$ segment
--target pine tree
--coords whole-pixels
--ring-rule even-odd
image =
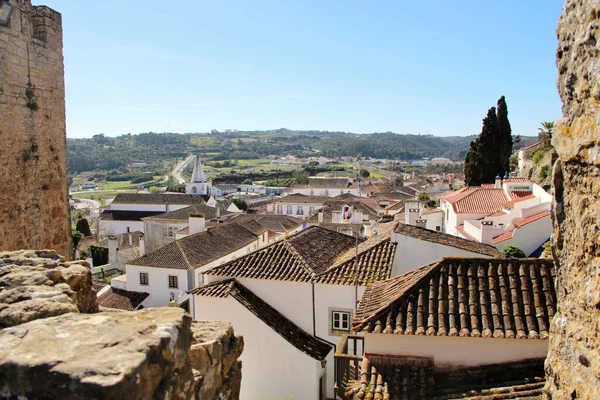
[[[498,152],[499,158],[499,165],[502,169],[498,172],[504,173],[510,170],[510,158],[512,153],[513,143],[511,127],[508,117],[508,111],[504,95],[497,101],[497,116],[499,132],[500,148],[499,146],[500,151]]]
[[[76,231],[82,232],[83,236],[90,236],[92,235],[88,220],[85,218],[81,218],[77,221],[76,226]]]

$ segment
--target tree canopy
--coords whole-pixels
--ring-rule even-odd
[[[498,100],[498,108],[491,107],[483,121],[481,134],[471,143],[470,148],[466,156],[464,169],[465,177],[465,182],[467,186],[478,186],[484,183],[493,183],[497,175],[502,175],[506,173],[510,170],[510,157],[512,153],[513,140],[512,140],[510,123],[508,119],[508,111],[504,96]]]

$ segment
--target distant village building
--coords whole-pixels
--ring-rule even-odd
[[[230,219],[230,222],[240,222],[250,220],[252,220],[267,229],[268,233],[268,244],[284,239],[302,230],[303,226],[302,220],[291,216],[284,215],[262,214],[239,214]]]
[[[204,196],[189,195],[178,193],[119,193],[111,203],[101,212],[99,224],[99,234],[101,239],[109,235],[117,235],[128,232],[139,231],[144,232],[144,225],[143,218],[181,209],[196,204],[202,204],[210,197]]]
[[[196,155],[193,171],[192,178],[190,182],[186,182],[185,185],[186,194],[199,195],[211,195],[212,187],[212,181],[207,181],[203,169],[202,163],[200,157]]]
[[[327,200],[322,207],[307,218],[308,225],[317,225],[334,231],[352,236],[356,235],[367,238],[378,234],[377,224],[381,216],[378,211],[361,202],[351,198],[344,200],[335,198],[337,200]]]
[[[307,195],[301,194],[290,194],[290,195],[279,198],[273,200],[273,203],[269,205],[268,211],[278,215],[287,215],[302,219],[308,218],[311,215],[316,211],[324,207],[325,203],[330,199],[326,196]]]
[[[109,236],[92,245],[93,246],[107,249],[108,253],[108,265],[104,270],[113,269],[123,270],[127,262],[139,257],[140,255],[144,253],[144,233],[137,231],[133,231],[114,236]],[[100,267],[100,265],[93,265],[93,267]]]
[[[357,196],[361,196],[361,189],[358,181],[352,178],[329,178],[309,177],[309,181],[308,185],[296,185],[289,188],[291,194],[301,194],[309,196],[315,196],[334,197],[342,194],[349,193]]]
[[[197,204],[187,207],[165,213],[143,218],[146,248],[146,252],[152,252],[176,240],[178,233],[190,225],[190,215],[197,214],[203,214],[206,221],[206,228],[212,227],[224,222],[234,214],[227,211],[222,211],[217,207],[211,207],[205,204]]]

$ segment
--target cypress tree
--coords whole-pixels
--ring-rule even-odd
[[[479,151],[479,137],[470,143],[470,148],[466,156],[465,161],[464,167],[465,183],[468,186],[477,186],[481,185],[481,163]]]
[[[508,116],[508,111],[504,95],[497,101],[497,113],[498,129],[500,145],[498,154],[499,158],[498,162],[501,169],[499,172],[504,173],[510,170],[510,159],[512,152],[513,142],[511,128]]]
[[[480,179],[481,183],[493,183],[497,174],[502,173],[501,166],[497,164],[499,159],[498,152],[500,147],[498,131],[498,122],[495,107],[491,107],[488,111],[486,118],[484,117],[482,129],[479,139],[479,144],[478,148],[481,168],[480,169]]]

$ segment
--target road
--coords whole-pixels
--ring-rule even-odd
[[[190,155],[184,160],[178,163],[174,168],[171,173],[174,179],[177,183],[181,184],[185,183],[185,181],[181,176],[181,172],[186,165],[195,157],[194,155]]]

